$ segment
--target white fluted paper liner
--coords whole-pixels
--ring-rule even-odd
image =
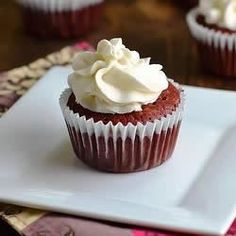
[[[204,26],[197,22],[197,17],[199,13],[198,7],[188,12],[186,20],[193,38],[197,41],[197,43],[199,50],[199,54],[201,61],[202,65],[209,71],[217,75],[218,75],[230,78],[236,78],[236,33],[223,32],[219,30],[215,29],[211,29],[205,26]]]
[[[72,92],[71,89],[66,89],[62,94],[60,98],[60,104],[69,132],[74,149],[79,159],[96,168],[101,170],[113,172],[130,172],[148,169],[161,164],[170,156],[174,148],[178,133],[179,126],[182,119],[184,104],[184,92],[178,84],[171,81],[181,92],[181,101],[175,112],[169,115],[153,122],[148,122],[145,124],[139,123],[135,125],[131,123],[127,125],[120,123],[114,125],[110,122],[105,125],[102,121],[96,122],[92,118],[87,120],[85,116],[81,116],[77,113],[74,113],[67,105],[68,100]],[[112,159],[112,163],[108,167],[100,166],[100,162],[109,162],[109,158],[113,158]],[[149,150],[145,150],[144,138],[150,140]],[[104,145],[102,154],[99,154],[100,142]],[[138,154],[136,148],[131,147],[137,144],[137,138],[139,143],[138,147],[139,152]],[[152,152],[160,153],[160,157],[156,156],[154,158]],[[90,153],[96,152],[95,157],[92,153],[89,157],[83,152]],[[125,150],[128,138],[131,145]],[[111,140],[114,144],[111,151],[109,147]],[[87,144],[91,149],[89,152],[85,149]],[[123,154],[116,154],[120,152],[117,148],[121,148]],[[94,148],[94,143],[99,146]],[[120,147],[118,146],[117,142],[120,142]],[[155,143],[154,139],[160,143]],[[109,155],[109,153],[113,153],[111,157]],[[92,164],[96,162],[96,166]],[[84,150],[77,150],[81,148]]]
[[[192,34],[194,38],[201,42],[209,45],[210,46],[214,46],[214,48],[221,48],[222,50],[227,49],[231,51],[235,48],[236,48],[236,34],[231,34],[211,29],[202,25],[197,22],[197,17],[199,13],[199,9],[197,8],[193,8],[187,15],[187,23]]]
[[[54,12],[70,10],[76,10],[84,8],[89,6],[98,4],[103,2],[103,0],[18,0],[16,1],[26,7],[31,7],[29,8],[37,9],[49,12]]]

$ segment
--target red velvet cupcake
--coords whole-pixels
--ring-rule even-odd
[[[192,10],[188,13],[187,18],[187,22],[192,35],[195,40],[196,40],[199,51],[200,58],[203,66],[209,71],[217,75],[218,75],[230,78],[236,78],[236,11],[235,13],[236,6],[236,2],[232,0],[227,1],[217,0],[212,0],[208,1],[202,0],[200,3],[199,7]]]
[[[124,46],[121,39],[113,39],[109,41],[103,39],[98,45],[96,52],[83,52],[78,55],[73,64],[74,71],[69,77],[68,81],[70,88],[65,90],[60,99],[61,108],[64,116],[71,140],[73,148],[78,158],[88,165],[94,168],[102,171],[118,173],[132,172],[146,170],[162,164],[171,156],[175,147],[182,118],[183,108],[183,91],[177,83],[167,79],[160,65],[149,64],[150,58],[140,59],[139,55],[136,51],[131,51]]]
[[[97,26],[100,20],[102,11],[102,4],[103,0],[18,0],[21,7],[22,13],[23,18],[26,30],[30,33],[37,36],[46,37],[64,37],[62,38],[77,37],[83,35],[89,32],[89,31]]]

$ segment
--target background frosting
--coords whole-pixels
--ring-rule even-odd
[[[231,30],[236,30],[236,0],[200,0],[200,4],[199,8],[202,15],[203,14],[204,15],[208,24],[216,24]]]

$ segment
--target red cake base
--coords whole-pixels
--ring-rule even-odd
[[[225,77],[229,78],[234,79],[236,78],[236,49],[231,50],[225,49],[226,50],[216,49],[214,46],[210,46],[206,44],[199,42],[197,43],[199,52],[200,60],[204,68],[214,74]]]
[[[200,60],[204,68],[209,71],[217,75],[230,78],[236,78],[236,47],[231,50],[227,48],[223,49],[214,47],[214,44],[211,45],[198,41],[197,44],[199,52]],[[212,25],[206,23],[204,17],[200,15],[197,18],[197,22],[207,28],[215,30],[215,31],[225,33],[231,35],[231,34],[235,34],[236,36],[236,31],[232,31],[212,24]]]
[[[168,159],[169,159],[174,149],[178,135],[181,121],[179,110],[180,109],[182,90],[170,82],[168,88],[162,92],[158,99],[152,104],[143,105],[142,111],[123,114],[110,114],[93,112],[84,108],[76,102],[72,92],[69,96],[68,101],[64,101],[69,112],[65,117],[69,117],[73,113],[85,118],[88,123],[85,126],[81,123],[77,123],[74,119],[74,114],[71,119],[65,118],[73,148],[78,158],[89,166],[102,171],[117,173],[123,173],[147,170],[160,165]],[[108,127],[106,132],[101,132],[95,129],[91,129],[88,121],[92,118],[94,123],[102,122],[104,130]],[[142,131],[138,130],[138,123],[143,125]],[[157,125],[150,128],[148,122]],[[124,125],[119,129],[115,127],[120,124]],[[133,128],[131,127],[127,128],[128,124],[133,124]],[[164,123],[164,117],[168,117]]]
[[[68,129],[74,151],[79,159],[89,166],[93,168],[101,171],[117,173],[124,173],[142,171],[150,169],[160,165],[170,158],[175,147],[181,122],[170,128],[166,131],[163,131],[159,134],[154,134],[152,138],[144,137],[141,141],[139,136],[135,136],[134,142],[132,142],[131,138],[126,138],[122,144],[122,138],[118,138],[115,142],[112,137],[108,138],[107,145],[104,137],[96,138],[94,134],[90,136],[86,133],[82,134],[67,124]]]
[[[61,96],[60,101],[61,108],[66,122],[69,134],[74,151],[79,159],[89,166],[101,171],[117,173],[126,173],[147,170],[160,165],[170,158],[175,147],[182,118],[183,106],[183,89],[176,83],[170,82],[168,88],[162,92],[158,99],[154,103],[141,106],[143,111],[134,112],[123,114],[110,114],[93,112],[84,108],[75,101],[75,97],[71,89],[65,90]]]
[[[181,99],[180,96],[180,91],[170,82],[168,88],[162,92],[158,99],[153,103],[142,106],[142,111],[134,112],[123,114],[111,114],[94,112],[84,108],[79,104],[75,101],[75,97],[73,93],[70,96],[67,104],[70,109],[75,113],[77,113],[81,116],[85,116],[88,121],[91,117],[96,122],[102,121],[105,125],[106,124],[111,121],[114,126],[120,122],[124,125],[131,123],[135,125],[139,122],[143,124],[148,122],[152,122],[163,117],[165,117],[175,111],[179,104]]]
[[[95,5],[87,7],[82,9],[70,11],[54,12],[45,12],[41,10],[31,8],[22,6],[21,8],[26,31],[34,35],[42,37],[58,37],[58,36],[63,38],[76,37],[83,35],[89,32],[89,31],[97,26],[100,20],[103,6],[104,4],[100,3]]]

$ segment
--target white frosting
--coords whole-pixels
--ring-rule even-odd
[[[168,86],[168,81],[166,75],[162,70],[162,66],[157,64],[150,64],[150,58],[141,59],[139,53],[135,51],[131,51],[123,45],[121,38],[109,40],[105,40],[99,41],[96,52],[81,52],[75,59],[72,66],[75,71],[69,76],[68,83],[74,94],[77,102],[87,109],[97,112],[106,113],[121,113],[119,114],[128,113],[134,111],[142,111],[142,105],[155,102],[159,96]]]
[[[203,14],[206,18],[206,22],[210,24],[216,24],[222,27],[232,30],[236,30],[236,0],[200,0],[200,4],[199,7],[201,14]]]
[[[103,0],[16,0],[21,4],[22,4],[27,7],[34,8],[46,11],[60,11],[71,10],[75,10],[86,7],[88,6],[97,4],[103,2]]]

